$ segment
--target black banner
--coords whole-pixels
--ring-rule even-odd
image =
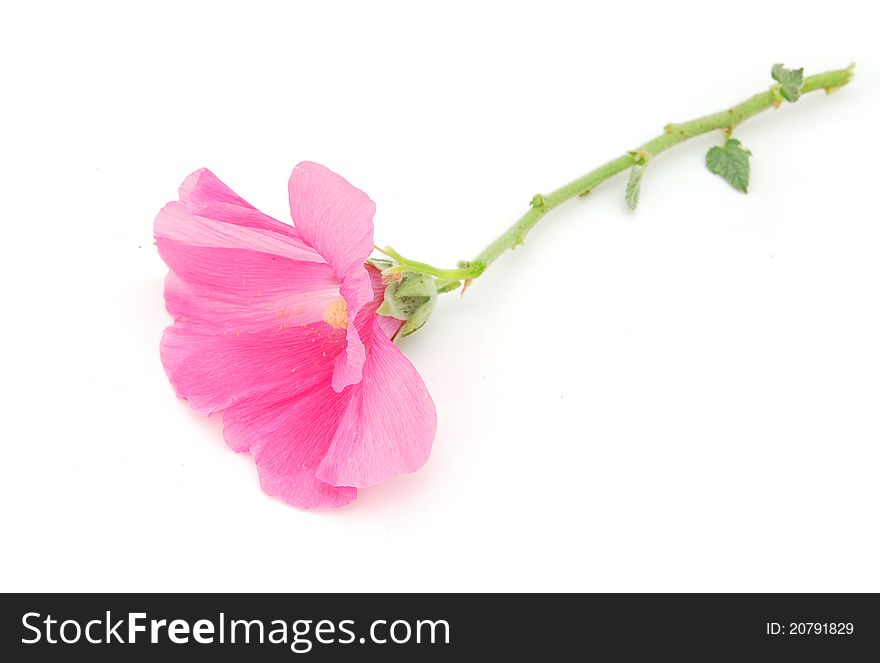
[[[2,600],[2,654],[5,661],[41,661],[66,660],[117,661],[136,656],[172,661],[227,654],[238,660],[408,660],[451,660],[462,656],[522,660],[574,660],[598,654],[620,661],[646,655],[677,660],[713,660],[735,656],[772,657],[777,660],[863,660],[880,652],[880,603],[874,594],[717,594],[583,595],[511,594],[507,595],[335,594],[183,594],[6,594]]]

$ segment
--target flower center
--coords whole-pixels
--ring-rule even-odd
[[[348,309],[346,300],[340,297],[329,302],[326,307],[323,316],[323,320],[330,326],[336,329],[346,329],[348,326]]]

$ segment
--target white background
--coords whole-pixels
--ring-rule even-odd
[[[7,3],[0,12],[0,179],[2,183],[3,433],[0,589],[7,590],[606,590],[880,590],[880,444],[880,227],[877,210],[878,46],[869,2],[741,2],[716,9],[704,2],[544,3],[140,3]],[[654,160],[644,177],[639,211],[624,207],[622,178],[546,217],[521,249],[500,259],[463,297],[447,295],[426,328],[401,344],[431,390],[440,417],[433,455],[423,470],[362,491],[359,501],[339,511],[306,513],[262,494],[252,460],[224,447],[219,418],[203,419],[175,398],[158,359],[158,342],[168,319],[162,299],[163,266],[152,244],[152,218],[190,171],[206,165],[257,208],[288,220],[286,181],[295,162],[320,161],[366,191],[377,203],[376,240],[417,259],[448,266],[475,253],[523,212],[533,193],[549,190],[656,135],[664,124],[721,109],[769,86],[769,66],[778,61],[814,72],[858,63],[853,85],[835,95],[815,94],[748,122],[736,134],[753,153],[750,193],[742,196],[703,168],[704,153],[721,136],[703,136]]]

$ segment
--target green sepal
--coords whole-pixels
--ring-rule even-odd
[[[432,299],[424,305],[415,310],[413,314],[403,325],[399,332],[401,337],[405,337],[413,333],[422,327],[427,321],[434,307],[436,299]]]
[[[392,261],[380,258],[372,258],[372,257],[367,260],[367,262],[375,267],[380,271],[383,271],[391,267],[395,264]]]
[[[399,282],[395,295],[398,298],[432,297],[436,295],[436,288],[434,278],[428,275],[420,273],[409,272],[404,274],[404,276]]]

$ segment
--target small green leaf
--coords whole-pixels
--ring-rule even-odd
[[[739,140],[731,138],[724,143],[723,147],[711,147],[706,155],[706,166],[711,172],[720,176],[736,189],[745,193],[747,189],[749,180],[749,158],[751,154],[750,150],[743,149]]]
[[[626,202],[630,209],[635,210],[638,204],[640,191],[640,184],[643,173],[646,166],[636,164],[632,167],[629,178],[627,183],[625,196]]]
[[[781,64],[774,64],[771,70],[771,75],[779,84],[779,92],[784,99],[790,102],[795,102],[799,99],[803,85],[803,69],[787,69]]]

